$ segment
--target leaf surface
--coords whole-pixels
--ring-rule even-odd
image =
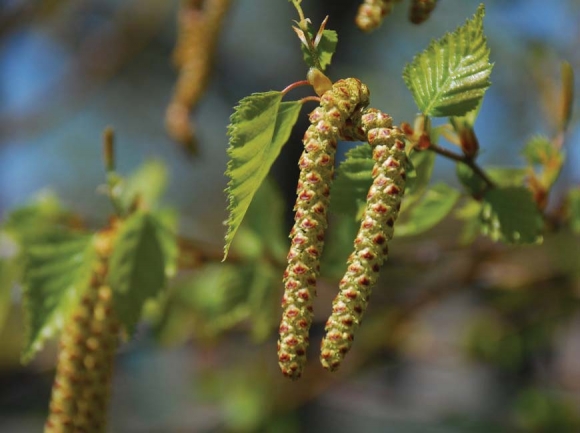
[[[61,330],[64,324],[78,303],[83,293],[89,286],[96,258],[96,254],[93,242],[94,236],[81,236],[72,240],[55,241],[45,244],[32,246],[27,250],[24,274],[24,306],[26,315],[27,333],[27,339],[22,357],[23,362],[27,362],[42,348],[45,341]]]
[[[290,135],[292,129],[297,120],[302,105],[299,101],[281,102],[283,94],[279,92],[270,92],[253,94],[241,100],[230,120],[228,131],[230,138],[228,152],[230,159],[226,173],[230,179],[226,192],[229,200],[227,225],[228,229],[225,237],[224,260],[227,256],[230,245],[249,207],[256,192],[266,177],[270,169]]]
[[[119,232],[109,264],[108,281],[113,291],[115,309],[121,321],[131,335],[140,318],[145,301],[156,297],[165,286],[166,276],[165,269],[166,259],[161,239],[165,236],[162,225],[149,213],[141,211],[135,213],[125,220]]]
[[[489,78],[493,66],[489,61],[489,50],[483,31],[483,18],[486,10],[481,4],[474,17],[452,33],[448,33],[442,38],[431,43],[427,49],[415,57],[412,62],[405,67],[403,77],[407,86],[411,92],[417,105],[424,115],[436,117],[463,116],[472,110],[476,109],[490,83]]]

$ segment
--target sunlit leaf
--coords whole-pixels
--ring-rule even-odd
[[[89,286],[96,257],[95,249],[93,243],[94,236],[81,236],[75,239],[32,246],[27,250],[24,277],[24,305],[26,316],[28,335],[22,357],[24,362],[29,361],[37,351],[41,349],[46,339],[52,337],[61,329],[84,292]]]
[[[224,260],[226,256],[232,241],[256,192],[267,175],[270,169],[290,135],[292,128],[296,122],[302,105],[299,101],[281,103],[282,92],[271,92],[254,94],[241,100],[230,120],[228,131],[230,138],[228,152],[230,159],[226,174],[230,179],[226,192],[229,200],[229,216],[227,222],[227,233],[225,237]]]
[[[403,77],[407,86],[412,93],[416,103],[423,114],[435,117],[462,116],[476,108],[490,84],[489,77],[491,73],[492,65],[489,61],[489,50],[483,31],[484,6],[480,5],[474,17],[454,32],[446,34],[441,40],[433,41],[427,49],[415,57],[413,61],[404,68]]]
[[[320,64],[321,70],[325,70],[327,66],[331,63],[332,57],[336,49],[338,38],[337,32],[333,30],[324,30],[321,40],[316,49],[317,56]],[[309,67],[316,67],[316,62],[308,49],[305,45],[300,44],[304,60]],[[312,41],[318,32],[310,24],[309,26],[309,31]]]

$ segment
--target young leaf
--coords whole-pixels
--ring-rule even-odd
[[[561,162],[563,158],[560,152],[552,143],[548,137],[541,135],[536,135],[528,141],[522,151],[522,155],[525,157],[529,164],[534,165],[546,166],[554,162]]]
[[[398,223],[395,231],[397,236],[408,236],[422,233],[433,227],[445,218],[453,208],[460,196],[459,191],[443,183],[439,183],[428,189],[421,199],[410,211],[404,221]]]
[[[120,191],[120,200],[123,206],[124,210],[129,210],[137,198],[144,203],[149,210],[156,207],[161,196],[165,190],[167,185],[167,168],[161,161],[153,160],[145,163],[134,172],[123,182],[119,185]]]
[[[145,301],[156,296],[164,286],[166,278],[165,269],[166,259],[161,241],[165,235],[161,225],[151,214],[144,212],[136,212],[125,221],[120,229],[109,264],[108,282],[113,291],[114,305],[119,318],[126,327],[129,333],[133,332],[135,325],[139,321]]]
[[[229,216],[227,222],[227,233],[225,237],[224,261],[232,241],[256,192],[264,180],[281,149],[288,139],[293,127],[296,122],[302,105],[299,101],[287,102],[281,102],[282,92],[271,92],[254,94],[241,100],[230,120],[228,131],[230,138],[228,152],[230,159],[226,174],[230,179],[227,190],[229,202]]]
[[[356,219],[360,219],[366,202],[366,195],[372,183],[372,171],[374,164],[372,157],[372,148],[367,144],[363,144],[349,150],[346,154],[345,160],[340,165],[334,182],[332,188],[331,213],[337,213],[351,216],[356,216]]]
[[[407,86],[412,93],[416,103],[423,114],[434,117],[461,116],[476,108],[490,84],[489,78],[492,66],[489,61],[489,50],[483,31],[484,6],[480,5],[474,17],[454,32],[446,34],[442,39],[432,42],[427,49],[415,57],[413,61],[404,68],[403,77]]]
[[[337,32],[333,30],[324,30],[320,42],[316,48],[316,52],[320,66],[323,72],[330,63],[331,63],[332,57],[335,51],[338,40]],[[300,44],[304,60],[309,67],[317,67],[316,62],[311,53],[305,45]],[[317,31],[309,25],[309,32],[312,40],[314,40]]]
[[[23,362],[28,362],[36,352],[42,348],[45,340],[51,337],[62,328],[68,317],[89,285],[91,278],[96,255],[93,243],[94,236],[83,236],[75,239],[38,245],[30,247],[27,253],[24,275],[24,303],[28,332],[27,339],[22,357]]]
[[[531,194],[526,187],[505,187],[503,188],[493,188],[486,191],[483,198],[484,202],[481,215],[483,233],[495,240],[501,239],[505,242],[513,244],[524,244],[537,243],[542,240],[543,221]]]

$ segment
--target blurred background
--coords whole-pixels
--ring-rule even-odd
[[[308,124],[305,112],[272,171],[273,181],[264,188],[235,246],[234,261],[219,264],[225,214],[226,125],[237,101],[250,93],[282,88],[305,77],[306,69],[291,25],[297,14],[287,0],[234,0],[224,20],[207,91],[193,112],[200,154],[192,158],[167,137],[163,120],[177,77],[171,59],[176,37],[177,1],[145,0],[2,0],[0,6],[0,216],[33,200],[58,200],[94,228],[102,227],[112,210],[107,198],[96,188],[105,181],[100,147],[103,127],[113,125],[117,135],[117,163],[119,171],[127,174],[153,158],[165,164],[170,181],[163,201],[180,213],[180,234],[202,246],[209,259],[176,277],[165,304],[152,308],[135,338],[125,344],[118,355],[111,408],[111,432],[216,432],[220,431],[335,432],[580,432],[580,239],[564,229],[547,236],[543,246],[511,248],[480,239],[470,246],[460,245],[457,219],[451,218],[422,236],[395,239],[367,318],[343,367],[336,375],[325,372],[318,363],[318,346],[350,239],[336,227],[327,248],[326,264],[315,307],[316,317],[307,371],[300,381],[290,382],[278,372],[275,346],[286,235],[290,227],[302,135]],[[535,133],[553,134],[562,60],[580,71],[580,0],[486,0],[485,26],[494,66],[492,80],[475,127],[482,148],[481,165],[521,167],[520,148]],[[401,76],[402,67],[431,41],[461,24],[476,11],[479,0],[441,0],[430,19],[419,27],[408,22],[406,1],[397,6],[378,31],[365,35],[353,25],[358,1],[303,0],[303,8],[315,25],[329,14],[328,28],[338,30],[339,44],[328,74],[333,79],[356,76],[370,87],[372,105],[391,114],[395,120],[412,122],[417,110]],[[49,347],[27,367],[19,363],[23,334],[19,287],[13,287],[0,312],[0,432],[41,432],[53,380],[56,345]],[[579,116],[574,116],[566,142],[567,162],[551,198],[555,207],[568,187],[580,184]],[[453,163],[437,160],[433,178],[457,185]]]

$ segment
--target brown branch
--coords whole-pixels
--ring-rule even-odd
[[[476,174],[486,183],[489,188],[494,188],[497,186],[495,184],[480,166],[476,163],[474,158],[465,155],[459,154],[444,148],[430,142],[428,149],[440,155],[452,160],[463,163],[470,167],[473,171]]]

